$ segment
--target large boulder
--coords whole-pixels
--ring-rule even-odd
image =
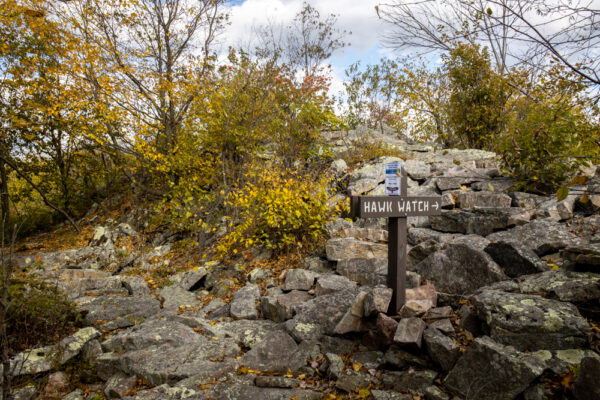
[[[484,400],[513,399],[526,389],[532,381],[541,375],[544,370],[543,363],[534,356],[518,352],[510,347],[506,347],[493,341],[488,337],[482,337],[474,340],[469,346],[464,354],[457,362],[444,381],[445,385],[450,389],[468,398]]]
[[[466,244],[450,245],[446,250],[436,252],[425,259],[415,267],[416,271],[426,279],[433,281],[439,292],[457,295],[472,294],[476,289],[507,278],[498,265],[493,261],[489,255]]]
[[[462,191],[457,194],[456,205],[459,208],[467,209],[477,207],[484,207],[505,208],[511,206],[512,200],[508,195],[501,193],[497,193],[485,191],[476,192],[468,191]]]
[[[388,262],[386,253],[386,258],[357,258],[340,260],[337,264],[336,270],[340,275],[344,276],[360,285],[366,285],[370,286],[385,285],[387,277],[387,266]]]
[[[470,234],[476,234],[485,236],[497,231],[524,224],[531,220],[532,211],[518,208],[476,208],[468,211],[464,210],[443,210],[441,215],[433,216],[429,216],[430,228],[443,232]]]
[[[233,298],[230,304],[230,312],[232,317],[238,319],[257,319],[258,317],[256,304],[261,295],[258,287],[256,284],[249,284],[234,293]]]
[[[588,273],[568,271],[558,269],[538,274],[524,276],[519,279],[519,288],[521,293],[532,294],[537,294],[544,293],[545,296],[557,299],[564,302],[581,303],[600,299],[600,275],[592,273]]]
[[[347,259],[364,258],[383,258],[387,257],[387,246],[370,242],[363,241],[352,238],[332,238],[327,241],[326,250],[327,258],[332,261],[338,261]]]
[[[251,369],[263,372],[278,373],[284,373],[289,369],[293,371],[297,371],[306,364],[306,359],[302,359],[301,355],[298,352],[298,346],[292,337],[287,333],[283,331],[275,331],[247,352],[240,360],[241,364]]]
[[[85,323],[90,324],[104,320],[114,320],[120,317],[129,317],[133,320],[139,318],[146,318],[156,315],[160,310],[160,302],[152,296],[137,296],[133,297],[113,296],[102,296],[100,297],[87,297],[79,299],[76,303],[78,309],[84,312],[85,316]]]
[[[586,344],[588,334],[591,328],[587,322],[580,314],[576,307],[572,304],[550,299],[546,299],[540,296],[506,292],[498,290],[484,290],[477,294],[473,299],[479,318],[488,325],[492,339],[506,345],[510,345],[520,350],[561,349],[575,348]]]

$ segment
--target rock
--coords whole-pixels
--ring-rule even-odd
[[[579,196],[573,195],[569,195],[563,200],[559,202],[554,198],[540,204],[538,211],[534,214],[537,219],[549,218],[556,221],[560,221],[572,218],[575,204]]]
[[[205,267],[197,267],[191,270],[174,275],[169,279],[180,287],[188,291],[193,291],[199,289],[202,285],[202,279],[207,276],[208,272]]]
[[[227,296],[230,292],[231,289],[235,284],[234,280],[226,279],[214,283],[214,285],[212,285],[212,294],[216,297],[223,298]]]
[[[185,345],[174,347],[168,345],[154,346],[141,350],[127,352],[117,357],[112,367],[129,375],[137,375],[150,384],[156,385],[176,382],[195,375],[201,374],[213,375],[218,377],[227,372],[235,370],[237,363],[230,359],[240,354],[240,348],[232,339],[220,339],[218,340],[205,340],[199,344]],[[105,353],[98,360],[104,360],[109,353]]]
[[[598,377],[600,377],[600,358],[587,357],[582,360],[579,373],[576,379],[572,390],[574,395],[577,400],[591,400],[600,398],[600,387],[598,384]]]
[[[443,232],[447,232],[469,234],[475,234],[485,236],[490,234],[496,231],[506,229],[518,225],[526,224],[531,218],[532,211],[515,208],[478,208],[467,211],[463,210],[442,210],[442,214],[437,216],[429,216],[429,220],[432,229]]]
[[[415,267],[416,271],[426,279],[431,280],[435,284],[437,289],[441,292],[457,295],[472,294],[476,289],[507,278],[500,268],[487,253],[463,244],[449,246],[445,251],[439,251],[429,256]]]
[[[547,197],[542,196],[529,193],[521,192],[513,192],[509,194],[511,196],[512,200],[511,206],[513,207],[530,208],[528,209],[536,208],[545,201],[547,200]]]
[[[453,312],[452,308],[449,306],[446,306],[442,307],[438,307],[430,309],[424,316],[424,319],[431,320],[433,320],[449,318],[452,316]]]
[[[436,329],[449,336],[454,337],[456,334],[454,327],[451,322],[450,319],[440,319],[433,321],[429,326]]]
[[[431,167],[427,164],[422,161],[414,159],[410,159],[402,162],[402,167],[409,177],[415,180],[424,180],[428,178],[431,174]]]
[[[400,369],[404,369],[407,367],[426,367],[430,363],[425,359],[417,355],[408,352],[402,349],[392,345],[384,355],[384,362],[389,365],[395,368]]]
[[[401,319],[399,323],[393,339],[394,343],[411,346],[415,346],[421,349],[422,337],[423,333],[426,327],[426,325],[421,319],[412,317],[414,318],[405,318]]]
[[[177,310],[180,306],[184,307],[188,307],[201,306],[202,302],[198,300],[197,295],[177,285],[173,285],[162,288],[159,293],[160,298],[163,300],[163,307],[169,309],[173,309]]]
[[[322,334],[333,334],[335,329],[339,322],[346,313],[355,303],[358,292],[357,289],[341,291],[317,297],[296,307],[296,314],[293,319],[291,326],[304,325],[303,329],[307,324],[318,326]]]
[[[314,284],[315,280],[318,276],[318,274],[314,272],[302,269],[290,269],[286,271],[284,289],[288,291],[293,290],[310,290]]]
[[[384,314],[385,313],[380,313],[377,317],[376,326],[378,331],[384,339],[385,344],[389,344],[393,343],[393,339],[398,326],[398,322]]]
[[[346,162],[342,159],[335,159],[331,164],[331,169],[336,175],[340,175],[346,172],[347,168],[347,166]]]
[[[355,297],[351,305],[335,327],[333,331],[334,334],[345,334],[345,333],[361,331],[363,326],[362,322],[362,318],[364,314],[364,300],[367,295],[366,291],[360,291]]]
[[[511,206],[512,200],[508,195],[501,193],[495,193],[484,191],[478,192],[462,191],[457,195],[456,206],[459,208],[467,209],[477,207],[507,208]]]
[[[361,388],[365,388],[368,387],[372,380],[372,376],[368,374],[361,372],[357,372],[351,369],[347,369],[338,379],[335,384],[336,388],[344,391],[350,393],[357,391]]]
[[[63,396],[69,392],[69,379],[67,375],[63,372],[56,372],[49,375],[46,385],[44,386],[43,393],[44,398],[58,398]]]
[[[383,362],[383,357],[384,353],[380,351],[360,351],[353,354],[350,358],[352,363],[357,363],[362,364],[362,368],[369,370],[373,369],[375,370],[379,369]]]
[[[341,357],[337,354],[333,353],[325,353],[324,367],[326,367],[326,371],[329,378],[336,380],[342,376],[345,367],[344,362]]]
[[[197,333],[190,327],[178,322],[165,319],[166,318],[160,318],[145,321],[129,330],[118,333],[110,337],[102,343],[103,349],[108,352],[141,350],[152,346],[165,345],[177,346],[183,344],[199,344],[204,341],[203,337]]]
[[[384,386],[400,391],[411,391],[409,392],[423,393],[426,388],[433,384],[433,382],[437,376],[437,372],[430,370],[418,370],[411,369],[404,371],[391,371],[383,373],[382,378]]]
[[[591,273],[567,271],[560,269],[524,276],[519,280],[519,289],[521,293],[530,294],[538,294],[543,293],[547,296],[565,302],[580,303],[600,299],[600,275]]]
[[[101,344],[98,340],[93,340],[84,345],[81,352],[81,356],[82,360],[88,363],[93,364],[95,363],[95,359],[103,352]]]
[[[307,292],[294,290],[286,294],[275,296],[269,296],[261,298],[261,310],[264,317],[277,322],[282,322],[292,318],[295,314],[296,307],[304,303],[312,298]]]
[[[96,226],[92,237],[88,243],[88,246],[92,247],[112,245],[113,243],[112,238],[112,234],[108,228],[103,226]]]
[[[253,270],[248,273],[247,278],[250,283],[256,283],[265,279],[269,278],[271,275],[271,271],[267,269],[261,268],[254,268]]]
[[[298,400],[316,400],[322,398],[322,393],[309,390],[273,388],[263,388],[245,383],[233,384],[227,382],[216,384],[204,392],[206,396],[201,399],[229,400],[244,399],[277,400],[285,400],[294,398]]]
[[[374,400],[412,400],[414,396],[392,391],[376,390],[371,390],[371,395]]]
[[[318,273],[331,273],[331,267],[328,261],[319,257],[306,257],[299,267]]]
[[[100,332],[96,329],[92,327],[87,327],[79,330],[74,334],[60,341],[60,342],[56,351],[58,361],[61,365],[66,363],[78,355],[87,343],[100,337]]]
[[[63,397],[62,400],[83,400],[83,395],[80,389],[78,389],[74,391]],[[17,400],[20,398],[16,396],[16,398]],[[26,399],[21,399],[24,400]]]
[[[104,387],[104,393],[108,399],[117,398],[119,399],[124,398],[128,391],[132,390],[137,384],[136,377],[134,376],[129,376],[119,373],[112,376],[106,383]]]
[[[483,400],[512,399],[525,390],[533,380],[540,376],[544,369],[540,361],[532,355],[521,353],[509,347],[503,346],[486,337],[480,337],[471,342],[463,356],[457,362],[445,379],[444,384],[450,389],[464,396]]]
[[[387,258],[387,246],[359,240],[352,238],[332,238],[327,241],[326,250],[327,258],[332,261],[336,261],[359,258]]]
[[[122,284],[127,290],[129,295],[136,296],[143,296],[150,295],[150,291],[144,279],[138,276],[125,276],[121,275],[119,278]]]
[[[376,287],[369,291],[364,300],[364,316],[367,317],[374,315],[378,313],[383,313],[387,312],[392,297],[393,291],[391,288],[383,287]]]
[[[496,193],[504,193],[509,192],[513,189],[514,181],[510,178],[500,177],[495,179],[476,182],[471,185],[471,189],[477,191],[488,191]],[[512,201],[507,207],[511,205]]]
[[[382,285],[386,285],[387,269],[387,253],[384,258],[363,258],[345,259],[338,261],[336,269],[338,273],[361,285],[373,286]]]
[[[527,248],[532,250],[539,256],[553,253],[568,246],[575,246],[582,243],[581,239],[574,234],[570,232],[568,227],[564,224],[560,224],[554,221],[546,219],[547,220],[536,220],[524,225],[516,227],[506,231],[496,232],[485,237],[492,242],[501,241],[505,242],[522,244]]]
[[[178,399],[195,400],[203,400],[206,398],[199,394],[196,390],[185,387],[171,387],[166,384],[149,389],[138,391],[134,397],[126,397],[125,400],[174,400]]]
[[[413,317],[420,316],[426,313],[430,309],[435,305],[429,300],[407,300],[405,304],[401,308],[397,313],[403,318],[408,318]]]
[[[451,339],[435,328],[429,327],[425,331],[423,335],[427,352],[433,361],[437,363],[445,372],[450,371],[458,359],[461,354],[459,346]]]
[[[436,289],[434,285],[428,284],[430,285],[425,285],[414,288],[408,289],[406,291],[406,298],[407,302],[411,300],[425,300],[430,302],[434,307],[437,303],[437,294]]]
[[[281,326],[269,320],[236,320],[219,323],[206,328],[204,329],[208,332],[213,332],[214,336],[221,338],[232,338],[241,348],[252,348],[269,336],[276,330],[282,330]]]
[[[460,317],[459,326],[460,328],[469,332],[474,336],[479,336],[482,332],[482,322],[477,315],[476,311],[471,307],[464,303],[459,310],[458,313]]]
[[[230,304],[230,312],[232,317],[238,319],[249,319],[253,320],[258,318],[256,304],[260,297],[260,292],[258,286],[255,284],[248,284],[233,295],[233,298]]]
[[[336,275],[332,274],[328,274],[319,277],[315,289],[315,295],[319,296],[331,293],[338,291],[356,287],[356,283],[344,276]]]
[[[503,344],[512,346],[520,350],[558,349],[573,348],[585,345],[590,327],[574,305],[533,295],[529,295],[514,293],[508,293],[496,290],[483,290],[480,294],[476,295],[473,299],[479,318],[488,324],[491,338]]]
[[[341,229],[337,232],[337,237],[351,237],[355,238],[359,240],[373,242],[378,243],[383,242],[387,242],[388,238],[388,232],[386,229],[376,228],[370,228],[368,227],[364,228],[354,227],[349,228],[345,228]]]
[[[485,252],[489,254],[496,263],[499,264],[506,275],[510,277],[518,277],[522,275],[530,274],[547,270],[548,268],[545,262],[539,258],[535,252],[527,247],[521,242],[507,241],[496,241],[487,245]]]
[[[240,360],[241,364],[251,369],[263,372],[280,373],[285,373],[289,369],[293,372],[297,371],[306,364],[306,360],[297,352],[298,346],[292,337],[284,331],[275,331],[247,352]]]
[[[425,400],[450,400],[450,399],[449,395],[445,393],[436,386],[432,385],[427,387],[424,390]]]
[[[274,388],[294,388],[298,386],[301,381],[297,379],[290,378],[283,376],[257,376],[254,382],[257,387]]]
[[[569,267],[579,271],[600,272],[600,245],[592,245],[586,246],[574,246],[563,249],[560,253],[562,258],[568,261]]]

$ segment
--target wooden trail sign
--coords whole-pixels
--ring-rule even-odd
[[[388,287],[394,289],[388,312],[395,315],[405,303],[406,293],[407,230],[407,216],[425,216],[441,214],[441,196],[417,196],[411,197],[407,195],[407,176],[404,170],[400,168],[400,196],[351,196],[351,212],[353,218],[388,218],[388,264],[387,279]]]

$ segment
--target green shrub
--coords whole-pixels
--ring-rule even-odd
[[[407,159],[407,155],[401,150],[394,146],[379,141],[373,142],[366,140],[360,140],[352,143],[352,145],[345,151],[337,154],[337,157],[344,159],[348,166],[352,167],[367,161],[386,156],[398,157],[403,159]]]
[[[9,349],[15,353],[35,346],[56,342],[74,331],[81,321],[81,315],[77,311],[74,304],[70,301],[52,285],[24,275],[20,275],[13,278],[9,285],[8,298],[9,302],[7,331],[9,344]]]
[[[560,76],[550,76],[530,90],[530,95],[517,98],[510,106],[511,112],[508,119],[505,133],[499,139],[497,151],[502,158],[504,166],[517,180],[520,186],[545,192],[553,191],[568,178],[589,162],[590,157],[598,156],[600,148],[595,141],[600,135],[600,130],[597,122],[597,112],[589,107],[583,95],[584,87]]]

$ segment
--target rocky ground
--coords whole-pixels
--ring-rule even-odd
[[[122,223],[96,227],[88,246],[74,250],[17,255],[20,267],[33,266],[38,275],[57,284],[85,315],[85,327],[56,345],[24,351],[12,360],[17,376],[48,376],[44,394],[63,391],[66,399],[122,398],[127,399],[310,399],[345,397],[384,399],[600,399],[600,352],[600,171],[588,170],[588,183],[572,187],[566,200],[511,191],[512,180],[500,175],[493,152],[445,149],[393,140],[411,159],[403,163],[409,176],[409,195],[442,195],[444,210],[441,216],[409,218],[409,263],[407,303],[398,315],[385,315],[391,294],[386,285],[387,254],[385,220],[336,221],[329,226],[331,236],[325,249],[302,261],[301,267],[277,272],[267,268],[253,268],[244,258],[232,266],[211,262],[169,277],[169,285],[159,289],[133,273],[167,266],[171,244],[168,236],[155,238],[151,247],[130,252],[119,247],[123,239],[137,236],[144,219],[121,216]],[[379,159],[349,173],[341,160],[334,163],[335,172],[347,185],[347,194],[383,194],[384,159]],[[89,384],[69,393],[69,380],[60,367],[76,361],[86,366]],[[37,398],[41,390],[32,385],[17,389],[17,399]],[[342,147],[346,138],[333,138]],[[264,256],[256,251],[253,261]]]

